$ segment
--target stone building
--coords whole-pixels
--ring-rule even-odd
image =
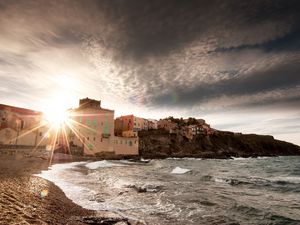
[[[42,146],[46,147],[48,143],[48,130],[49,128],[43,117],[43,113],[28,109],[22,108],[1,104],[0,105],[0,145],[5,145],[26,146],[31,147],[38,146]]]

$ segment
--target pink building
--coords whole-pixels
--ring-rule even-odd
[[[78,146],[82,146],[85,154],[92,155],[99,153],[108,153],[124,155],[138,155],[138,138],[128,138],[124,137],[121,141],[120,139],[114,135],[114,110],[105,109],[101,107],[101,102],[96,100],[85,98],[87,99],[81,99],[79,103],[79,107],[71,111],[71,123],[73,128],[70,132],[70,136],[71,144]]]

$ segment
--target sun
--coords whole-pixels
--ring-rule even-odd
[[[60,93],[50,98],[45,100],[43,105],[42,110],[44,114],[44,118],[47,123],[56,128],[58,128],[62,125],[66,124],[70,118],[70,114],[69,110],[66,109],[66,104],[70,101],[64,93]]]
[[[59,127],[67,122],[68,122],[69,118],[69,114],[67,110],[62,109],[53,107],[49,107],[46,111],[45,109],[44,112],[45,118],[47,122],[55,127]]]

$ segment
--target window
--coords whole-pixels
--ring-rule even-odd
[[[96,141],[96,137],[94,137],[93,140]]]
[[[86,119],[87,126],[89,126],[90,127],[92,122],[91,121],[90,119]]]
[[[129,141],[129,146],[132,146],[132,141]]]
[[[89,140],[89,137],[87,137],[87,140]]]
[[[39,136],[41,137],[42,136],[42,132],[39,132]]]
[[[97,119],[94,119],[93,122],[94,127],[97,127]]]
[[[101,139],[101,143],[103,141],[102,137]]]
[[[25,121],[21,120],[21,125],[20,129],[23,129],[25,124]]]

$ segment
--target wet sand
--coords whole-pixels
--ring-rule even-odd
[[[108,212],[97,212],[85,209],[75,204],[65,196],[65,194],[56,186],[52,183],[44,179],[34,176],[34,174],[38,174],[41,170],[46,170],[49,165],[49,159],[41,154],[14,153],[9,154],[0,148],[0,224],[6,225],[11,224],[70,224],[74,225],[83,224],[134,224],[138,223]]]

